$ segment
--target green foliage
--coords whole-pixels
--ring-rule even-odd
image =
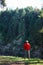
[[[7,9],[6,11],[2,11],[0,12],[0,32],[2,35],[0,35],[1,38],[3,42],[2,46],[1,46],[1,49],[3,49],[3,54],[4,52],[7,53],[8,52],[8,53],[10,52],[10,55],[11,53],[14,53],[15,47],[13,46],[16,42],[15,42],[15,39],[17,42],[20,41],[19,43],[22,45],[22,44],[24,44],[25,40],[28,39],[32,47],[34,46],[35,47],[35,45],[41,45],[43,41],[42,34],[43,32],[41,33],[39,32],[43,28],[43,10],[33,10],[33,8],[32,7],[28,7],[23,9],[19,9],[17,8],[16,10],[10,10],[8,11]],[[21,39],[23,40],[21,41]],[[18,43],[16,45],[18,45]],[[41,35],[39,36],[39,35]],[[4,37],[2,38],[2,37]],[[14,43],[13,42],[14,41]],[[3,46],[3,45],[5,45]],[[6,51],[6,50],[8,50]],[[2,36],[2,37],[1,36]],[[13,44],[12,44],[13,43]],[[20,47],[21,47],[21,46]],[[4,48],[4,49],[3,48]],[[13,48],[14,48],[14,49]],[[12,55],[13,55],[13,54]]]
[[[5,1],[6,0],[0,0],[0,5],[4,7],[6,6]]]

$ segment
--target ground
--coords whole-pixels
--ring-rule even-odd
[[[31,59],[19,57],[11,56],[0,56],[0,65],[43,65],[43,60],[38,58],[29,58]]]

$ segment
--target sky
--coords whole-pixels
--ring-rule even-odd
[[[7,5],[6,7],[12,9],[16,9],[18,6],[19,10],[20,8],[24,8],[30,6],[32,6],[34,9],[35,7],[40,9],[43,3],[43,0],[5,0]]]
[[[43,0],[6,0],[7,7],[12,9],[16,9],[17,7],[20,8],[24,8],[28,6],[32,6],[34,9],[35,7],[40,9],[43,3]]]

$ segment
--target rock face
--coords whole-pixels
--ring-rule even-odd
[[[24,50],[22,42],[22,41],[21,37],[19,40],[16,40],[11,43],[7,44],[7,45],[2,47],[1,45],[0,50],[0,54],[3,55],[10,55],[22,57],[27,57],[27,52]],[[43,47],[37,47],[36,45],[35,49],[33,48],[32,47],[30,51],[31,53],[30,54],[31,58],[42,58],[43,60]]]
[[[43,60],[43,48],[41,47],[42,48],[34,49],[31,51],[31,57],[36,58],[42,58]]]

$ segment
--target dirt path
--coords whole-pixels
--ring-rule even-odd
[[[30,65],[23,62],[16,62],[14,63],[9,64],[12,65]]]

